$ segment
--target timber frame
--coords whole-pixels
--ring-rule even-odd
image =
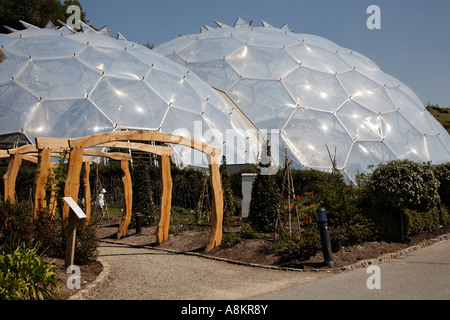
[[[156,241],[159,245],[168,239],[172,196],[172,180],[170,170],[170,157],[173,149],[169,146],[151,145],[139,142],[160,142],[166,144],[176,144],[183,145],[202,152],[206,154],[208,159],[211,183],[213,192],[213,207],[209,239],[205,249],[206,253],[220,244],[222,239],[223,195],[218,159],[221,149],[191,138],[165,133],[133,130],[109,132],[83,137],[70,139],[60,138],[36,138],[36,146],[30,145],[8,150],[8,155],[10,159],[8,170],[4,177],[5,191],[5,200],[9,198],[13,201],[16,176],[22,160],[30,161],[38,164],[34,184],[34,197],[35,219],[39,208],[47,207],[45,196],[45,186],[51,167],[51,157],[68,150],[68,172],[63,196],[77,199],[80,185],[80,175],[83,171],[83,183],[87,218],[85,223],[89,223],[90,213],[90,199],[89,174],[91,159],[82,155],[105,157],[121,161],[122,179],[124,190],[124,207],[122,219],[117,234],[118,239],[125,236],[131,219],[132,205],[132,187],[128,161],[132,159],[130,154],[124,153],[108,153],[88,148],[97,147],[110,147],[142,151],[158,155],[160,163],[162,184],[161,209]],[[69,206],[64,202],[63,211],[63,217],[67,218],[69,214]],[[5,152],[0,152],[0,157],[6,158]]]

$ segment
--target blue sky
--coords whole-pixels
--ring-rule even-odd
[[[309,33],[321,36],[367,56],[387,72],[405,83],[412,88],[425,104],[430,103],[450,108],[450,0],[444,0],[276,0],[148,0],[80,0],[90,24],[96,27],[107,25],[115,36],[119,32],[129,40],[144,43],[150,42],[156,46],[184,34],[198,33],[202,25],[216,26],[212,20],[216,20],[231,25],[240,17],[247,21],[253,20],[252,26],[260,26],[261,19],[278,28],[287,23],[296,33]],[[370,4],[379,6],[381,13],[381,30],[369,30],[365,24],[370,15],[365,12]]]

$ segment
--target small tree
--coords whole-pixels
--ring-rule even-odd
[[[221,167],[221,175],[223,188],[224,200],[224,219],[227,224],[229,223],[232,216],[234,215],[236,206],[235,205],[235,201],[231,186],[231,178],[229,173],[227,169],[226,158],[224,154],[223,156],[223,163]]]
[[[249,221],[258,232],[273,232],[275,228],[277,213],[280,206],[280,190],[276,180],[276,176],[271,174],[267,175],[261,173],[261,169],[270,167],[271,162],[267,160],[271,158],[271,152],[270,145],[266,145],[268,146],[262,150],[266,150],[266,154],[263,154],[262,161],[259,161],[257,175],[252,186],[251,199],[249,209]]]
[[[143,161],[136,161],[133,166],[133,212],[134,214],[139,213],[143,213],[143,219],[142,221],[143,225],[148,225],[154,223],[155,221],[154,213],[155,207],[153,203],[152,197],[149,171],[149,167],[147,163]]]
[[[361,186],[362,197],[366,211],[370,213],[380,228],[386,230],[380,232],[389,238],[395,238],[399,233],[404,240],[404,218],[403,214],[406,209],[422,211],[427,211],[436,206],[439,198],[438,192],[439,182],[434,175],[428,164],[421,164],[408,160],[395,160],[388,163],[378,165],[371,175],[366,176]],[[401,230],[397,230],[399,226]]]

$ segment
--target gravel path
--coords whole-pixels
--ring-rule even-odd
[[[281,289],[332,275],[331,273],[321,272],[303,272],[276,270],[231,264],[226,262],[207,259],[202,257],[179,254],[148,248],[139,248],[106,243],[101,243],[99,249],[99,257],[108,262],[111,267],[111,274],[105,286],[98,292],[87,299],[92,300],[185,300],[214,300],[243,299]]]

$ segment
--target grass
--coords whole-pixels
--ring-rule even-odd
[[[442,108],[437,106],[429,105],[426,108],[434,117],[446,130],[450,135],[450,109],[448,108]]]

